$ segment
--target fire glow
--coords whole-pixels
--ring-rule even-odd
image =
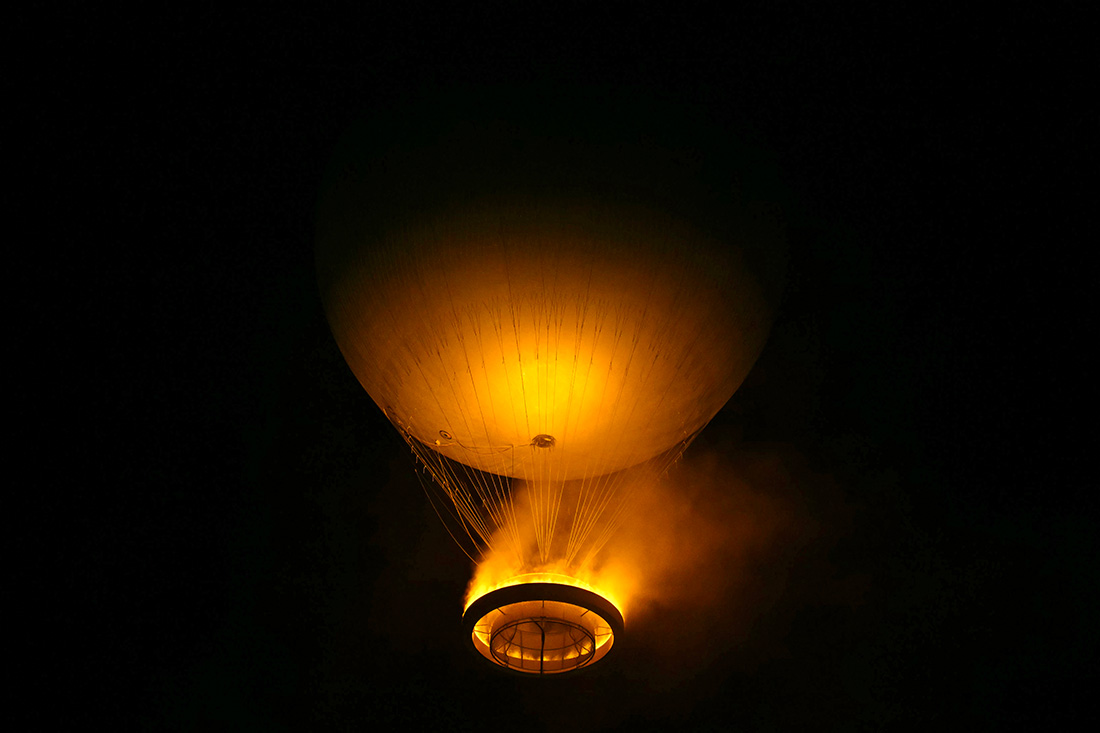
[[[536,583],[546,583],[577,587],[598,594],[612,603],[625,619],[626,615],[620,596],[608,591],[607,587],[615,588],[615,583],[609,580],[602,583],[598,581],[590,582],[559,572],[544,571],[519,574],[497,581],[491,580],[491,570],[494,565],[490,562],[479,564],[467,591],[466,601],[463,607],[464,612],[478,599],[495,590],[518,585]]]

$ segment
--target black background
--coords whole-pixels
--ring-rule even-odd
[[[1061,326],[1087,336],[1087,311],[1053,307],[1080,266],[1063,219],[1047,210],[1049,189],[1073,167],[1061,143],[1083,125],[1050,82],[1077,79],[1075,59],[1051,62],[1056,17],[979,18],[878,8],[830,14],[783,8],[769,12],[464,8],[447,11],[416,4],[372,16],[208,12],[50,20],[42,61],[27,69],[33,144],[14,151],[33,166],[46,203],[30,265],[12,288],[28,306],[15,327],[41,345],[21,352],[28,374],[13,411],[32,460],[29,521],[15,521],[16,573],[30,615],[16,624],[17,645],[30,651],[22,676],[51,701],[20,708],[15,719],[28,724],[108,718],[153,728],[316,729],[502,727],[632,729],[890,728],[962,722],[987,727],[1077,719],[1076,688],[1095,649],[1083,579],[1096,549],[1071,467],[1084,446],[1058,411],[1083,398],[1072,384],[1082,367]],[[753,569],[774,592],[735,633],[717,632],[680,658],[627,639],[621,652],[584,676],[550,681],[509,678],[466,651],[457,628],[469,568],[420,493],[407,449],[351,375],[326,327],[313,280],[314,201],[328,156],[347,125],[412,95],[475,86],[630,85],[701,106],[733,134],[773,152],[790,194],[788,287],[768,346],[750,379],[692,449],[726,456],[771,450],[798,467],[787,490],[816,530],[796,551],[770,550]],[[705,613],[700,625],[721,628],[728,598]],[[697,620],[657,615],[644,630]]]

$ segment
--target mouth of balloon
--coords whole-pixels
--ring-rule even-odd
[[[463,613],[463,623],[475,651],[490,662],[516,673],[538,675],[567,673],[585,668],[605,657],[625,628],[622,614],[612,601],[573,577],[548,573],[516,576],[472,599]]]

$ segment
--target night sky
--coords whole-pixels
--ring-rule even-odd
[[[1073,508],[1085,485],[1063,477],[1076,446],[1038,403],[1072,402],[1070,363],[1054,379],[1038,375],[1059,353],[1033,257],[1067,274],[1080,265],[1055,255],[1056,235],[1017,248],[1026,216],[1040,208],[1038,164],[1053,155],[1057,131],[1038,136],[1027,121],[1043,85],[1025,74],[1015,35],[1030,22],[879,13],[760,15],[504,18],[495,10],[436,13],[416,7],[384,18],[164,16],[93,33],[68,25],[58,44],[73,59],[63,83],[43,92],[38,121],[58,162],[45,175],[72,215],[55,217],[76,247],[30,271],[66,293],[24,322],[50,336],[35,371],[52,385],[34,408],[18,403],[36,447],[48,446],[36,517],[12,535],[29,558],[16,573],[32,589],[29,679],[55,701],[15,714],[24,725],[109,719],[155,729],[403,729],[659,730],[894,729],[918,725],[1035,726],[1078,719],[1077,687],[1096,648],[1078,579],[1096,553],[1091,522]],[[547,680],[510,677],[466,649],[459,620],[470,564],[439,523],[416,481],[410,452],[346,367],[323,318],[313,267],[314,206],[327,159],[346,127],[417,94],[540,87],[623,86],[699,108],[732,136],[770,152],[783,176],[790,253],[785,294],[766,350],[743,387],[689,450],[681,466],[689,477],[730,465],[757,472],[756,498],[710,491],[691,510],[721,518],[754,500],[776,524],[700,606],[655,609],[604,662],[582,674]]]

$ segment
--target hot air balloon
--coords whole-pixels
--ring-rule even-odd
[[[522,673],[550,674],[582,669],[606,655],[625,626],[621,598],[585,580],[629,503],[632,484],[669,467],[741,384],[764,346],[781,266],[782,228],[775,208],[752,181],[757,167],[727,142],[706,149],[658,107],[589,98],[568,100],[500,95],[449,105],[437,100],[366,122],[346,138],[325,181],[318,215],[317,264],[322,301],[334,338],[359,382],[411,447],[443,522],[476,563],[501,557],[508,573],[471,586],[463,618],[472,647],[492,662]]]

